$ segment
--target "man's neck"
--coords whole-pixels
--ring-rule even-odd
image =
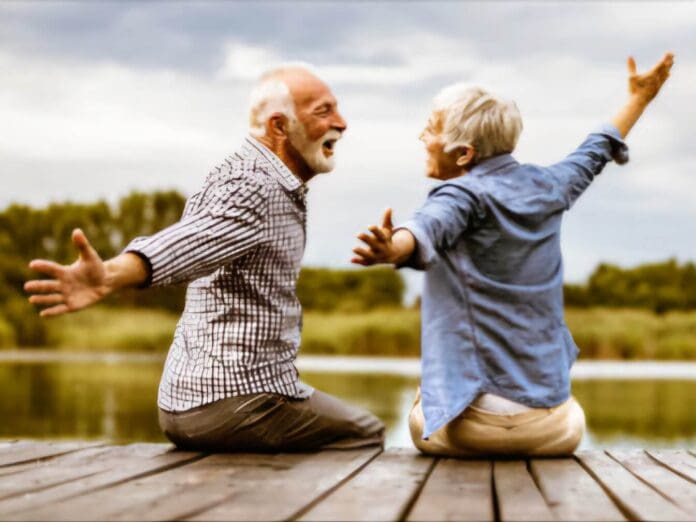
[[[267,136],[254,138],[261,143],[278,157],[295,176],[305,183],[316,175],[309,167],[299,154],[292,148],[288,141],[282,142],[277,142]]]

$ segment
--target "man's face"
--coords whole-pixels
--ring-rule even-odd
[[[323,173],[331,171],[334,167],[334,145],[348,126],[338,111],[337,102],[327,85],[314,76],[306,75],[297,81],[293,81],[290,88],[293,97],[298,124],[290,128],[289,139],[291,144],[303,158],[313,173]]]
[[[426,176],[434,179],[445,180],[453,178],[462,175],[463,171],[462,167],[457,165],[456,162],[459,156],[457,149],[446,153],[444,151],[444,140],[442,139],[443,123],[443,118],[441,113],[437,112],[433,112],[430,117],[426,126],[420,136],[420,140],[424,143],[428,157],[426,163]]]

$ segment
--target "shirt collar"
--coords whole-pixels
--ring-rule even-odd
[[[476,165],[468,174],[468,176],[479,176],[489,174],[493,172],[507,167],[520,165],[519,164],[510,153],[504,153],[486,159]]]
[[[289,191],[295,191],[304,186],[303,182],[291,172],[278,156],[257,140],[250,136],[246,136],[243,147],[249,156],[264,159],[270,166],[270,172],[285,189]]]

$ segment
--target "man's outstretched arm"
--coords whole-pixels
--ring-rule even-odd
[[[267,202],[265,186],[254,180],[245,180],[244,183],[230,186],[224,184],[216,187],[212,202],[202,211],[185,216],[178,222],[150,236],[137,238],[128,245],[123,254],[103,262],[80,230],[74,230],[72,240],[79,252],[79,259],[71,265],[61,265],[52,261],[33,260],[29,267],[52,278],[30,281],[25,284],[25,290],[33,295],[28,299],[34,304],[51,306],[41,312],[41,316],[51,316],[79,310],[98,302],[108,295],[127,287],[166,286],[189,282],[209,274],[255,247],[264,237]]]
[[[31,294],[29,301],[34,304],[49,306],[40,312],[42,317],[54,316],[83,309],[100,301],[107,296],[123,288],[139,286],[147,281],[149,274],[149,268],[143,259],[132,253],[123,254],[104,262],[89,242],[84,234],[79,228],[72,232],[72,240],[79,253],[78,259],[72,265],[62,265],[48,260],[34,260],[28,265],[31,269],[51,277],[51,279],[33,280],[26,282],[23,289]]]

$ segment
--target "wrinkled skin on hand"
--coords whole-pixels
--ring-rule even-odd
[[[663,57],[653,68],[646,72],[641,74],[637,73],[637,69],[635,61],[632,56],[628,58],[629,81],[629,92],[631,96],[635,97],[647,105],[658,93],[669,76],[671,68],[674,62],[674,58],[673,54],[668,52]]]
[[[109,292],[104,263],[80,229],[76,229],[72,235],[72,241],[79,253],[78,259],[70,265],[62,265],[48,260],[34,260],[28,265],[32,269],[52,278],[25,282],[24,289],[31,294],[29,300],[32,304],[49,305],[39,314],[43,317],[53,316],[76,311],[91,305],[103,299]]]

